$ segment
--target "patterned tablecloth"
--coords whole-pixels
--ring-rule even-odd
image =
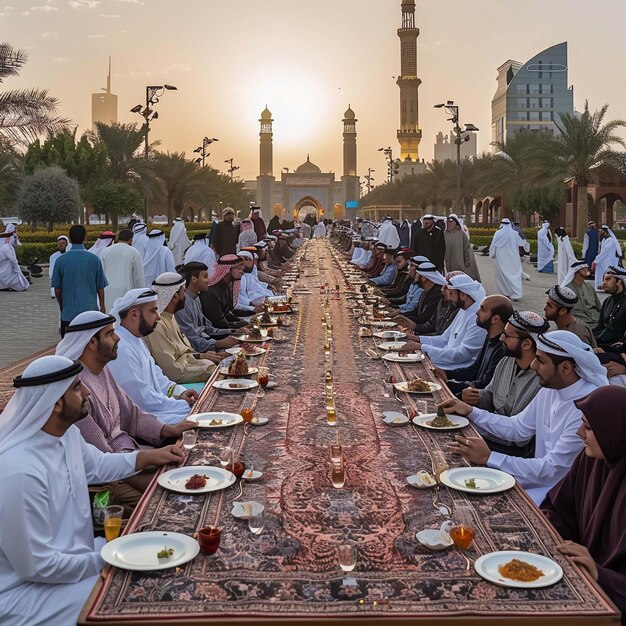
[[[420,468],[432,470],[432,451],[443,450],[452,466],[462,463],[448,451],[452,434],[421,429],[415,426],[387,426],[380,413],[400,407],[385,377],[430,376],[424,364],[401,366],[370,359],[364,352],[375,340],[358,338],[359,325],[346,298],[345,282],[324,241],[310,243],[301,267],[302,282],[310,287],[312,295],[302,295],[299,313],[290,316],[289,343],[271,343],[268,352],[255,360],[268,365],[280,386],[257,399],[255,393],[219,392],[207,386],[196,409],[236,411],[255,403],[256,415],[270,417],[268,425],[199,431],[199,444],[191,451],[187,465],[218,464],[217,455],[228,445],[238,448],[245,463],[265,473],[260,483],[244,483],[242,500],[265,497],[271,514],[261,536],[252,535],[246,522],[231,516],[232,501],[241,493],[239,484],[219,493],[189,496],[169,492],[153,483],[134,515],[127,531],[166,530],[190,534],[209,523],[223,527],[221,545],[215,557],[201,554],[180,569],[135,573],[109,568],[84,609],[80,623],[252,623],[264,621],[280,624],[307,622],[338,623],[349,617],[352,624],[378,617],[388,621],[454,623],[458,617],[467,623],[483,623],[490,619],[513,624],[524,618],[535,622],[597,624],[615,622],[615,611],[596,586],[554,549],[559,537],[520,488],[492,496],[467,495],[450,490],[415,490],[406,484],[406,477]],[[416,531],[438,527],[445,518],[441,511],[462,500],[473,506],[477,534],[469,559],[496,550],[523,549],[551,556],[564,568],[564,579],[552,587],[535,590],[516,590],[493,585],[480,578],[457,549],[433,553],[416,542]],[[329,300],[333,326],[333,370],[338,419],[336,428],[326,425],[324,375],[324,331],[321,322],[320,282],[343,286],[340,298]],[[338,564],[338,545],[347,538],[357,545],[356,585],[346,585]],[[329,446],[340,438],[346,466],[345,488],[333,489]],[[431,405],[442,397],[440,392],[428,397]],[[413,397],[399,394],[409,406]]]

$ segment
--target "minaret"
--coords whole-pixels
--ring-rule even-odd
[[[334,211],[334,215],[335,219],[343,219],[343,209],[345,206],[347,217],[353,217],[356,215],[357,205],[360,195],[360,189],[359,178],[357,175],[356,116],[350,105],[344,114],[343,125],[343,175],[341,179],[342,183],[342,203],[335,204]]]
[[[118,121],[117,111],[118,99],[117,95],[111,93],[111,57],[109,57],[109,63],[106,87],[101,90],[103,93],[100,92],[92,94],[92,127],[94,131],[96,122],[102,122],[108,124],[114,123]]]
[[[419,128],[418,105],[418,89],[421,82],[417,75],[417,41],[419,34],[419,29],[415,27],[415,0],[402,0],[402,26],[397,30],[401,45],[401,71],[397,81],[400,91],[400,128],[397,132],[397,136],[401,150],[400,158],[403,162],[406,158],[418,162],[421,132]]]
[[[275,179],[273,175],[273,145],[272,114],[266,106],[259,119],[260,125],[260,164],[259,175],[257,178],[257,194],[256,203],[263,209],[263,213],[266,217],[272,212],[272,208],[274,204],[273,197]]]

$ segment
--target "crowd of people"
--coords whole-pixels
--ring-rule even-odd
[[[234,335],[248,328],[251,316],[262,311],[267,298],[281,291],[281,277],[296,249],[311,237],[330,237],[347,259],[374,285],[407,338],[402,352],[423,351],[455,397],[442,405],[446,411],[469,418],[480,437],[455,436],[454,451],[470,463],[501,469],[512,475],[553,523],[565,541],[558,548],[596,579],[622,611],[626,611],[626,306],[626,273],[619,258],[602,254],[611,235],[599,235],[592,266],[571,254],[562,279],[547,291],[543,311],[517,310],[523,276],[519,252],[529,248],[521,230],[504,219],[490,246],[499,293],[486,295],[463,219],[453,213],[443,223],[430,214],[412,223],[330,222],[292,224],[274,217],[266,224],[256,206],[248,218],[236,224],[234,211],[228,207],[209,232],[188,238],[184,221],[176,219],[169,236],[138,221],[116,234],[104,231],[89,251],[84,247],[86,228],[76,224],[59,241],[51,262],[52,295],[59,303],[61,337],[54,356],[36,358],[14,382],[15,393],[0,416],[0,528],[14,530],[0,533],[0,622],[10,624],[73,624],[103,564],[92,528],[89,486],[105,489],[130,515],[159,466],[184,461],[183,453],[173,443],[196,423],[188,419],[199,390],[237,342]],[[607,296],[601,305],[589,275]],[[547,255],[540,257],[538,271],[550,271]],[[549,227],[542,226],[540,236],[547,240]]]

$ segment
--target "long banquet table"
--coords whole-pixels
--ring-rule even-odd
[[[268,365],[279,386],[258,398],[256,392],[219,392],[207,384],[193,412],[216,410],[235,411],[254,405],[256,415],[270,417],[268,425],[199,431],[198,443],[185,462],[190,465],[217,464],[217,456],[227,445],[237,448],[245,462],[264,472],[261,482],[237,484],[221,492],[188,496],[166,491],[153,481],[130,521],[126,533],[154,530],[175,531],[191,535],[206,524],[222,527],[221,547],[214,557],[201,554],[180,568],[151,572],[133,572],[107,567],[81,614],[80,624],[315,624],[366,623],[378,618],[386,623],[425,624],[619,624],[618,612],[596,584],[555,549],[560,537],[519,487],[498,495],[469,495],[442,487],[435,490],[415,490],[406,483],[406,477],[421,468],[432,470],[432,452],[442,450],[451,466],[463,463],[449,452],[450,434],[410,426],[389,426],[381,420],[381,412],[400,408],[387,379],[393,374],[399,381],[413,376],[432,377],[427,361],[410,366],[369,359],[364,350],[374,347],[374,339],[358,337],[359,324],[348,308],[346,283],[327,240],[309,242],[300,263],[300,282],[312,291],[300,297],[299,312],[291,316],[290,342],[269,344],[267,353],[251,361]],[[550,556],[564,568],[564,578],[552,587],[530,590],[499,587],[480,578],[470,565],[478,556],[497,550],[526,550]],[[462,500],[473,507],[477,536],[467,558],[457,549],[434,553],[416,542],[416,531],[439,527],[446,511]],[[332,357],[337,426],[326,425],[324,336],[320,283],[341,286],[340,294],[328,302],[332,322]],[[251,500],[264,496],[273,519],[258,537],[249,532],[247,523],[230,515],[234,499]],[[347,539],[357,544],[356,584],[346,585],[338,563],[338,544]],[[332,488],[329,446],[339,438],[347,470],[344,488]],[[449,392],[445,389],[428,397],[431,407]],[[413,404],[411,395],[399,394],[409,407]]]

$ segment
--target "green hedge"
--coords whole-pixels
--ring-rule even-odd
[[[470,227],[469,229],[471,238],[473,239],[474,235],[478,237],[483,236],[493,236],[497,229],[494,225],[494,227],[487,227],[483,228],[479,227]],[[537,236],[537,228],[524,228],[523,230],[525,237],[529,240],[536,240]],[[626,240],[626,230],[621,230],[617,229],[613,231],[618,239],[622,240]]]

